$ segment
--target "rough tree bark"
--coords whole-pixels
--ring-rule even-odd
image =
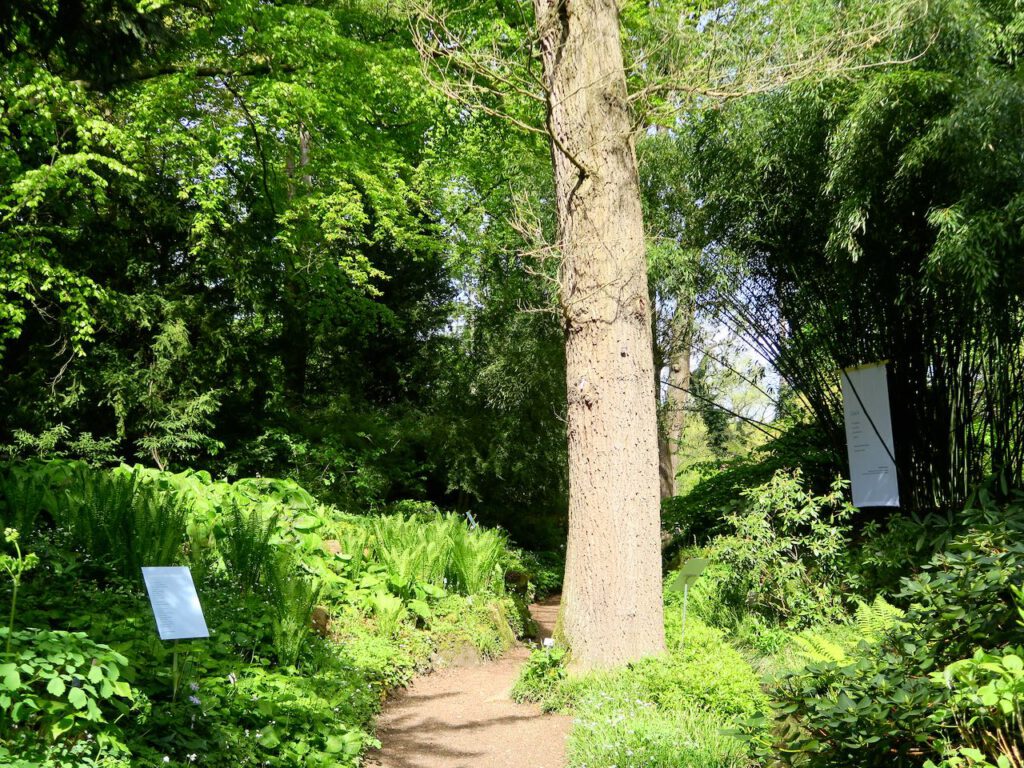
[[[675,495],[675,482],[678,471],[678,455],[686,419],[685,409],[691,376],[691,364],[693,313],[692,308],[680,302],[673,315],[668,354],[668,382],[659,437],[659,469],[661,498],[665,499]]]
[[[610,0],[534,0],[545,75],[562,257],[560,279],[565,322],[568,399],[567,425],[569,456],[569,532],[559,634],[571,649],[574,668],[579,670],[620,665],[664,650],[660,557],[658,451],[652,345],[641,200],[630,120],[616,4]]]

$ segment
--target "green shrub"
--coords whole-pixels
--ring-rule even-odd
[[[695,617],[688,616],[685,635],[681,646],[681,616],[678,611],[668,610],[665,618],[667,640],[670,653],[663,659],[649,659],[633,665],[634,673],[642,682],[643,689],[664,707],[676,709],[698,707],[726,715],[749,715],[768,709],[768,701],[761,689],[758,677],[747,660],[731,645],[723,632],[707,625]]]
[[[711,474],[700,481],[688,494],[664,499],[661,503],[662,529],[672,536],[673,542],[666,554],[673,555],[679,546],[702,546],[726,530],[725,521],[728,516],[740,512],[744,506],[742,493],[746,490],[762,484],[770,478],[774,469],[737,458],[723,465],[716,463]]]
[[[513,699],[520,702],[529,701],[545,703],[545,709],[555,709],[552,703],[556,701],[559,687],[566,678],[566,660],[567,650],[560,646],[534,650],[522,668],[512,690]]]
[[[835,624],[822,628],[809,629],[791,637],[796,649],[796,655],[809,663],[832,662],[843,664],[852,661],[859,652],[859,647],[864,644],[873,645],[885,639],[900,628],[904,619],[905,612],[889,603],[878,594],[872,604],[858,600],[853,624]]]
[[[453,588],[464,594],[471,595],[491,592],[501,594],[504,590],[505,563],[508,559],[508,541],[501,532],[491,529],[482,529],[470,530],[467,526],[454,526],[449,569],[452,577],[450,583]]]
[[[898,511],[882,523],[872,520],[865,523],[858,532],[858,543],[852,554],[851,565],[866,594],[890,593],[899,589],[900,578],[917,572],[937,552],[942,550],[954,536],[963,530],[963,520],[952,514],[931,513],[921,517],[907,515]]]
[[[564,575],[565,561],[563,552],[521,552],[518,567],[524,572],[529,585],[525,591],[528,599],[542,599],[561,591]]]
[[[947,748],[942,763],[945,768],[959,768],[964,765],[982,768],[1017,768],[1024,759],[1024,731],[1021,726],[1024,702],[1024,647],[1008,647],[993,654],[979,649],[972,658],[958,661],[931,675],[933,683],[949,690],[944,708],[936,715],[956,725],[957,737]]]
[[[791,472],[799,470],[815,493],[826,493],[836,470],[836,460],[829,446],[828,439],[815,425],[793,424],[778,437],[756,448],[752,457],[735,459],[723,463],[715,462],[704,467],[707,473],[689,493],[662,501],[662,528],[676,540],[665,552],[671,557],[679,546],[703,546],[716,536],[728,531],[725,521],[728,516],[742,513],[745,506],[744,493],[765,484],[779,471]]]
[[[34,629],[14,632],[9,638],[7,628],[1,628],[0,637],[5,644],[9,639],[13,650],[0,666],[0,757],[5,751],[26,760],[70,761],[92,757],[125,754],[123,735],[117,721],[127,715],[136,695],[121,675],[129,660],[107,646],[95,643],[83,633]],[[88,730],[92,748],[87,756],[78,748]]]
[[[933,684],[928,674],[972,655],[979,645],[994,652],[1021,639],[1013,593],[1024,583],[1024,508],[1017,506],[1002,510],[988,508],[965,513],[967,531],[953,539],[945,550],[935,555],[916,577],[905,579],[899,598],[910,604],[905,618],[886,639],[876,644],[863,643],[851,659],[808,664],[804,670],[783,676],[771,690],[775,703],[772,737],[763,744],[762,753],[777,765],[838,768],[849,766],[898,768],[922,765],[926,758],[940,759],[946,737],[958,727],[950,715],[950,688]]]
[[[729,535],[718,537],[709,549],[712,560],[724,566],[718,579],[718,599],[725,606],[742,606],[771,620],[802,626],[834,620],[844,615],[843,593],[848,589],[848,521],[853,510],[845,498],[846,482],[837,479],[827,495],[817,496],[806,489],[800,472],[791,474],[777,473],[768,483],[745,493],[748,503],[746,510],[728,516]]]
[[[327,674],[306,675],[249,666],[235,674],[197,678],[187,696],[154,709],[144,729],[138,729],[129,744],[135,765],[187,767],[197,763],[196,754],[203,756],[199,764],[213,768],[235,768],[239,766],[264,766],[276,768],[355,768],[360,754],[369,746],[376,744],[366,725],[381,703],[377,686],[368,685],[365,677],[357,670],[338,665]]]

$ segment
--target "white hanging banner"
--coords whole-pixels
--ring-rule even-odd
[[[841,378],[853,502],[855,507],[899,507],[899,496],[885,363],[843,369]]]

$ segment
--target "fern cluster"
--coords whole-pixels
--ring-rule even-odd
[[[138,471],[127,473],[111,473],[88,469],[79,469],[74,481],[53,496],[53,514],[56,524],[66,532],[74,542],[97,562],[107,566],[127,579],[138,579],[142,566],[165,566],[182,562],[190,507],[175,494],[162,493],[141,479]]]
[[[24,537],[30,538],[36,529],[37,519],[43,510],[52,507],[52,497],[46,485],[31,475],[10,474],[0,475],[0,520],[3,528],[9,527],[18,530]]]
[[[237,503],[230,503],[228,507],[223,522],[215,527],[217,549],[227,572],[241,587],[243,594],[251,594],[259,585],[268,583],[273,568],[276,549],[271,540],[277,528],[279,515],[275,514],[265,519],[259,509],[252,509],[247,512]]]
[[[858,605],[855,616],[855,622],[859,633],[862,638],[872,643],[877,642],[901,624],[906,612],[888,602],[879,594],[871,604],[858,600]]]
[[[855,660],[852,655],[853,650],[863,643],[873,646],[898,627],[904,619],[905,612],[878,595],[872,603],[858,600],[853,626],[854,632],[843,636],[839,639],[826,636],[820,632],[806,630],[792,638],[799,656],[807,663],[828,663],[843,665],[850,663]]]
[[[407,518],[380,518],[374,522],[372,533],[362,550],[370,549],[377,560],[404,581],[417,580],[465,594],[488,592],[501,593],[504,587],[504,567],[507,550],[507,539],[500,531],[473,529],[458,515],[417,515]]]

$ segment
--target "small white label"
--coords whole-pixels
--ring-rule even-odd
[[[543,647],[548,648],[554,648],[554,639],[550,637],[543,639]]]
[[[205,638],[210,636],[189,568],[185,567],[142,567],[142,572],[156,622],[159,635],[162,640]]]

